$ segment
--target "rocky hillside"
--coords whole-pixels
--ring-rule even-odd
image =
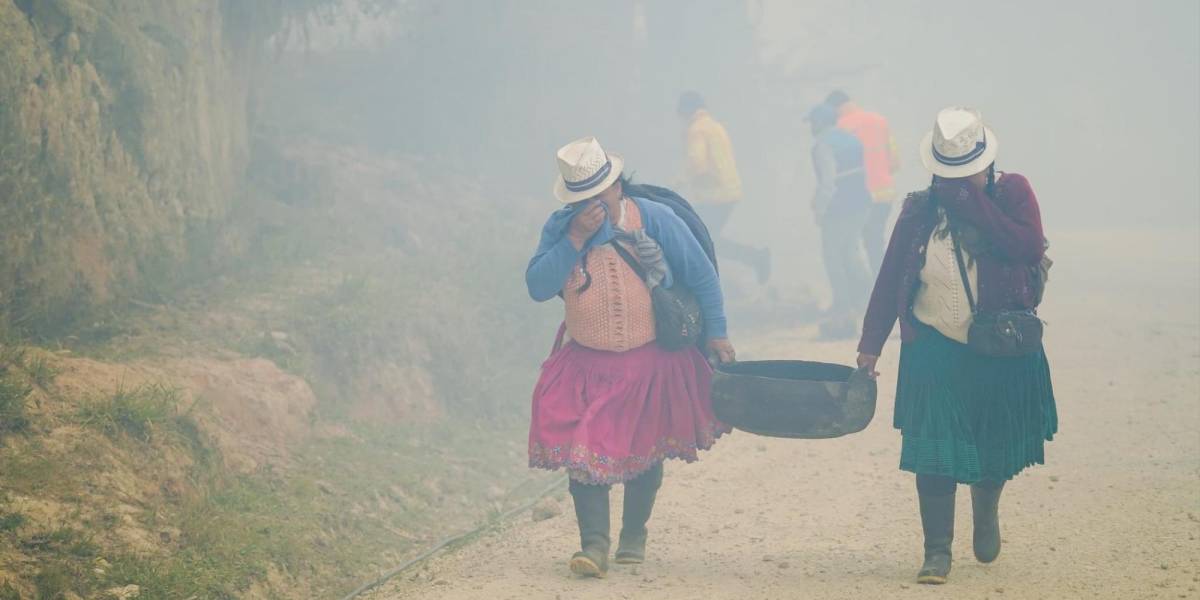
[[[0,3],[0,150],[0,254],[0,322],[24,332],[57,334],[93,308],[120,299],[153,297],[173,284],[180,264],[209,261],[221,248],[214,230],[240,196],[248,151],[248,110],[250,66],[245,34],[231,27],[222,2],[133,0],[116,4],[70,0],[5,0]]]
[[[12,339],[0,342],[0,598],[105,598],[135,585],[143,598],[263,598],[334,597],[445,537],[516,504],[548,481],[524,468],[524,403],[534,371],[554,328],[510,281],[524,259],[524,247],[503,238],[533,236],[536,223],[521,225],[506,210],[482,203],[482,190],[467,179],[416,157],[378,157],[352,149],[295,141],[257,158],[259,175],[248,185],[262,193],[296,179],[309,181],[310,194],[284,194],[291,202],[260,200],[237,209],[259,224],[245,240],[259,258],[175,293],[160,303],[141,301],[115,309],[48,349]],[[443,227],[445,213],[458,214],[457,227]]]

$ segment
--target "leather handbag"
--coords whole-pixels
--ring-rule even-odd
[[[953,239],[956,260],[973,318],[968,334],[968,346],[981,355],[997,357],[1021,357],[1041,350],[1044,326],[1043,322],[1033,310],[1005,310],[984,313],[979,311],[970,285],[966,267],[958,239]]]
[[[652,307],[654,313],[656,342],[665,350],[674,351],[699,344],[703,335],[703,319],[699,303],[692,292],[677,281],[670,289],[658,284],[650,290]],[[612,244],[618,253],[642,280],[646,282],[646,271],[627,249],[614,240]]]

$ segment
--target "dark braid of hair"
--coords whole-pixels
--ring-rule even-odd
[[[592,277],[587,268],[587,262],[589,253],[585,252],[582,257],[581,267],[581,271],[585,279],[584,283],[575,292],[580,295],[589,289],[592,283]]]

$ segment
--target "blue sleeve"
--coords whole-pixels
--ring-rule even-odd
[[[727,338],[727,324],[723,303],[723,295],[716,271],[702,248],[686,224],[668,208],[655,206],[649,209],[649,203],[639,203],[646,218],[646,231],[662,248],[670,268],[674,281],[681,281],[697,297],[705,322],[706,335],[710,338]]]
[[[536,302],[544,302],[554,297],[561,291],[582,253],[574,247],[566,235],[568,220],[560,211],[553,214],[543,228],[538,247],[528,265],[525,276],[529,294]]]

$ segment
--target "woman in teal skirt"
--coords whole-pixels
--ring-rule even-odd
[[[901,324],[902,344],[893,424],[902,434],[900,469],[915,473],[926,555],[917,579],[919,583],[944,584],[950,571],[957,484],[970,484],[973,510],[973,543],[975,558],[985,563],[995,560],[1000,552],[998,505],[1004,484],[1028,466],[1044,463],[1044,444],[1057,432],[1057,414],[1046,355],[1039,346],[1019,357],[999,357],[978,353],[966,344],[974,315],[1008,310],[1034,311],[1040,299],[1042,279],[1038,273],[1046,249],[1037,201],[1028,181],[1016,173],[997,174],[994,166],[999,142],[975,110],[955,107],[942,110],[920,147],[923,164],[934,174],[931,188],[909,195],[897,222],[865,316],[857,363],[875,376],[878,357],[897,320]]]

